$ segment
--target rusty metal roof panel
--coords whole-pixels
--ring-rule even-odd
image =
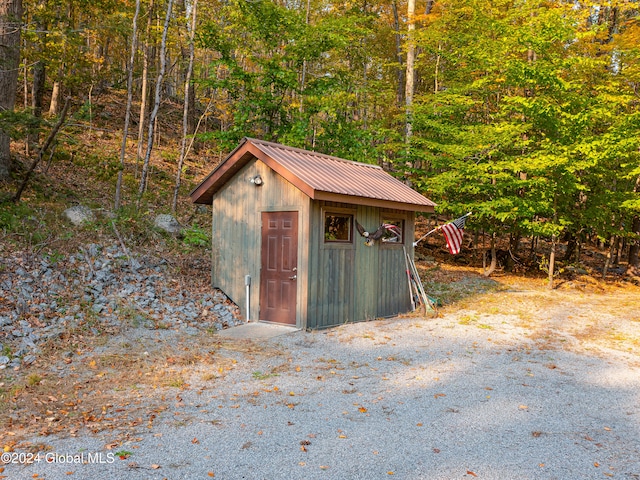
[[[247,139],[261,151],[315,191],[401,203],[434,207],[435,203],[425,197],[390,175],[379,166],[351,161],[328,155],[253,139]]]
[[[382,206],[417,211],[432,211],[436,204],[390,175],[379,166],[351,161],[328,155],[250,138],[244,138],[240,145],[189,194],[195,203],[211,203],[214,194],[252,158],[258,158],[313,199],[338,201],[357,204]]]

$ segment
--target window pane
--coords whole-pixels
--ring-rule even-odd
[[[399,244],[403,243],[404,231],[404,221],[396,219],[384,219],[382,223],[386,226],[385,232],[381,240],[385,243],[395,243]]]
[[[324,234],[325,242],[351,242],[352,220],[352,215],[345,215],[326,213],[325,216],[325,223]]]

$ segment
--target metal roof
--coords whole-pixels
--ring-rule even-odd
[[[235,173],[253,158],[258,158],[313,199],[339,201],[350,203],[381,206],[416,211],[433,211],[435,203],[412,189],[386,172],[380,166],[350,161],[328,155],[246,137],[237,148],[191,193],[191,199],[196,203],[211,203],[214,193],[222,187]]]

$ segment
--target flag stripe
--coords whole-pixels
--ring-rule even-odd
[[[450,223],[441,227],[446,239],[447,245],[451,254],[456,254],[460,252],[463,236],[463,230],[458,228],[454,223]]]

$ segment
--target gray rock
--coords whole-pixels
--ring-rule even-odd
[[[176,234],[180,233],[182,227],[178,222],[172,215],[164,214],[160,214],[155,217],[154,226],[159,229],[171,234]]]
[[[0,365],[6,365],[10,362],[10,358],[7,356],[0,356]]]
[[[22,360],[22,364],[27,365],[29,365],[35,362],[36,361],[36,357],[33,355],[26,355]]]
[[[95,221],[95,216],[89,207],[81,205],[77,205],[67,209],[63,212],[63,216],[76,226],[82,225],[83,223]]]
[[[6,316],[0,316],[0,327],[5,327],[3,326],[11,325],[12,322],[10,318]]]
[[[95,303],[92,307],[93,312],[98,313],[102,312],[104,310],[105,306],[106,305]]]

